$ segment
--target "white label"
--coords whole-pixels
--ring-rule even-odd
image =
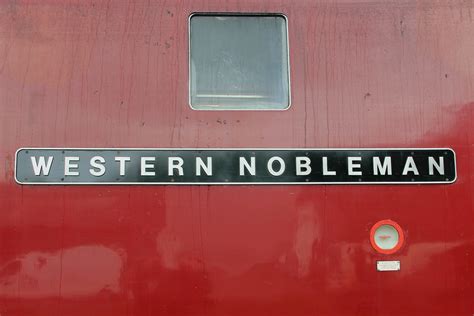
[[[400,269],[400,261],[377,261],[377,271],[399,271]]]

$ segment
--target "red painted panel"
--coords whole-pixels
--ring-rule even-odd
[[[382,1],[200,1],[49,1],[16,1],[0,3],[0,315],[10,315],[472,315],[474,311],[474,206],[473,202],[474,166],[474,27],[471,1],[386,2]],[[458,181],[451,185],[269,186],[151,187],[37,187],[17,185],[13,178],[15,149],[26,146],[39,147],[452,147],[457,153]],[[288,16],[293,107],[283,112],[198,112],[188,107],[187,16],[194,11],[281,12]],[[377,254],[370,245],[369,234],[372,225],[382,219],[393,219],[404,229],[405,243],[400,251],[392,255]],[[401,272],[376,272],[376,261],[387,258],[401,261]]]

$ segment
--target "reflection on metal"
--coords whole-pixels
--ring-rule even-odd
[[[0,297],[15,297],[20,290],[23,298],[50,298],[59,295],[64,298],[72,298],[92,296],[104,292],[116,294],[120,292],[120,281],[123,265],[122,249],[115,249],[99,245],[83,245],[75,247],[60,249],[54,252],[32,251],[19,256],[3,265],[0,265]],[[60,293],[58,293],[57,281],[61,283]],[[61,270],[61,275],[57,272]]]
[[[464,316],[474,312],[474,244],[472,192],[474,188],[474,110],[473,89],[474,24],[469,15],[474,11],[470,1],[373,1],[345,0],[330,1],[284,0],[186,1],[75,1],[58,0],[52,1],[1,1],[0,90],[0,309],[1,316],[41,316],[244,315],[339,316],[343,315]],[[407,185],[125,186],[19,186],[14,179],[14,150],[27,146],[56,147],[137,147],[144,148],[195,147],[199,148],[252,147],[453,147],[460,177],[453,185]],[[188,65],[186,19],[195,10],[238,12],[281,12],[288,15],[291,47],[293,105],[288,111],[192,111],[188,102]],[[395,255],[377,254],[368,243],[367,228],[381,217],[399,220],[406,233],[406,245]],[[377,272],[376,260],[401,260],[404,269],[392,272]],[[336,170],[328,160],[329,171]]]

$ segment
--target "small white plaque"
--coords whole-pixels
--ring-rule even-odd
[[[400,269],[400,261],[377,261],[377,271],[399,271]]]

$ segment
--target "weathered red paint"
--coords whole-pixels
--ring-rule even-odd
[[[281,1],[236,0],[226,1],[5,1],[0,3],[0,315],[24,315],[390,315],[472,315],[474,311],[474,208],[473,204],[474,164],[474,30],[472,1]],[[17,185],[13,180],[14,152],[22,146],[49,147],[452,147],[457,153],[458,181],[451,185],[216,186],[208,187],[123,186],[39,187]],[[288,16],[293,107],[283,112],[198,112],[188,107],[187,16],[194,11],[281,12]],[[371,247],[368,233],[373,224],[388,217],[398,222],[405,231],[405,246],[394,255],[378,255]],[[374,264],[384,258],[401,260],[401,271],[378,273]]]

